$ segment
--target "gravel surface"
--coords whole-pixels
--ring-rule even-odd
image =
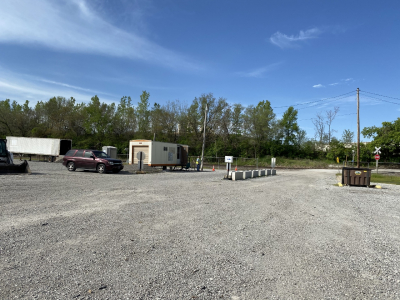
[[[382,185],[382,189],[351,187],[335,187],[337,170],[278,170],[278,175],[235,182],[223,179],[224,171],[190,172],[184,171],[166,172],[138,175],[125,170],[118,174],[99,174],[89,171],[68,172],[61,164],[38,162],[30,162],[32,175],[0,175],[0,299],[291,299],[400,299],[400,186]]]

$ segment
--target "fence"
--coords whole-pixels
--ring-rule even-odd
[[[400,169],[400,163],[390,162],[379,162],[378,165],[378,169]],[[376,162],[360,162],[360,167],[375,169],[376,167]],[[357,166],[357,162],[347,162],[347,164],[344,160],[343,165],[343,167],[347,166],[348,167],[355,167]]]
[[[256,158],[255,158],[233,157],[232,169],[236,168],[239,170],[258,169],[259,165],[259,160],[260,159]],[[216,157],[206,156],[204,157],[203,166],[204,166],[208,167],[206,168],[211,168],[214,166],[215,169],[221,169],[225,170],[226,168],[225,157]],[[197,156],[189,156],[189,161],[191,165],[191,166],[195,166],[196,162]],[[270,167],[270,164],[266,165],[265,163],[262,164],[264,165],[259,167]]]

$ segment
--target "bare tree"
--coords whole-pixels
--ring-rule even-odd
[[[339,107],[334,107],[334,109],[332,110],[326,111],[326,124],[328,127],[328,133],[327,131],[328,138],[328,142],[330,145],[332,133],[336,131],[332,129],[331,128],[332,123],[336,116],[339,111]]]
[[[319,143],[323,143],[324,139],[325,131],[325,121],[324,117],[321,113],[317,113],[316,118],[312,120],[315,130],[315,138]]]

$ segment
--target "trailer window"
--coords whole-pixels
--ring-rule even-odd
[[[75,155],[75,157],[83,157],[84,150],[78,150]]]

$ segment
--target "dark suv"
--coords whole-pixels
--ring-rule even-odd
[[[74,171],[78,168],[87,169],[95,169],[99,173],[104,173],[107,171],[111,171],[117,173],[123,169],[122,160],[110,158],[107,154],[102,151],[96,150],[78,150],[69,150],[66,154],[63,159],[63,165],[66,166],[69,171]]]

